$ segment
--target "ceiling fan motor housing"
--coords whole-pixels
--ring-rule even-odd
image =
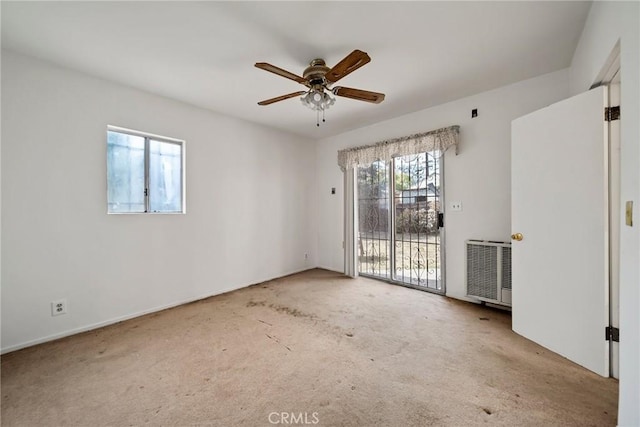
[[[311,86],[319,85],[324,85],[326,82],[325,75],[331,68],[327,67],[324,60],[319,58],[311,61],[310,66],[305,69],[303,74],[303,78],[307,80]]]

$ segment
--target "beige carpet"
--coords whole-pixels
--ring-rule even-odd
[[[332,272],[313,270],[97,330],[4,355],[1,363],[2,426],[196,425],[247,426],[296,425],[347,426],[505,425],[510,426],[603,426],[616,424],[617,381],[600,377],[511,332],[508,313],[368,279],[351,280]]]

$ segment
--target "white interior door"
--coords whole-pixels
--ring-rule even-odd
[[[515,332],[603,376],[609,376],[609,347],[605,337],[605,327],[609,325],[608,184],[608,130],[603,116],[607,95],[606,87],[599,87],[512,121],[512,231],[522,234],[522,240],[512,242],[512,327]]]

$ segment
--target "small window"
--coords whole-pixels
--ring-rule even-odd
[[[137,132],[109,126],[107,132],[107,163],[108,213],[184,213],[184,141]]]

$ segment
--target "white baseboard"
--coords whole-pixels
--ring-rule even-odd
[[[323,266],[324,265],[319,265],[315,268],[317,268],[329,271],[335,272],[337,273],[344,274],[344,271],[337,270],[331,267]]]
[[[305,268],[283,273],[275,277],[270,277],[256,282],[235,287],[224,288],[213,293],[198,296],[156,307],[130,314],[87,325],[28,341],[6,347],[0,350],[0,355],[47,342],[100,328],[131,319],[193,302],[251,286],[313,269],[318,267],[305,267]]]

